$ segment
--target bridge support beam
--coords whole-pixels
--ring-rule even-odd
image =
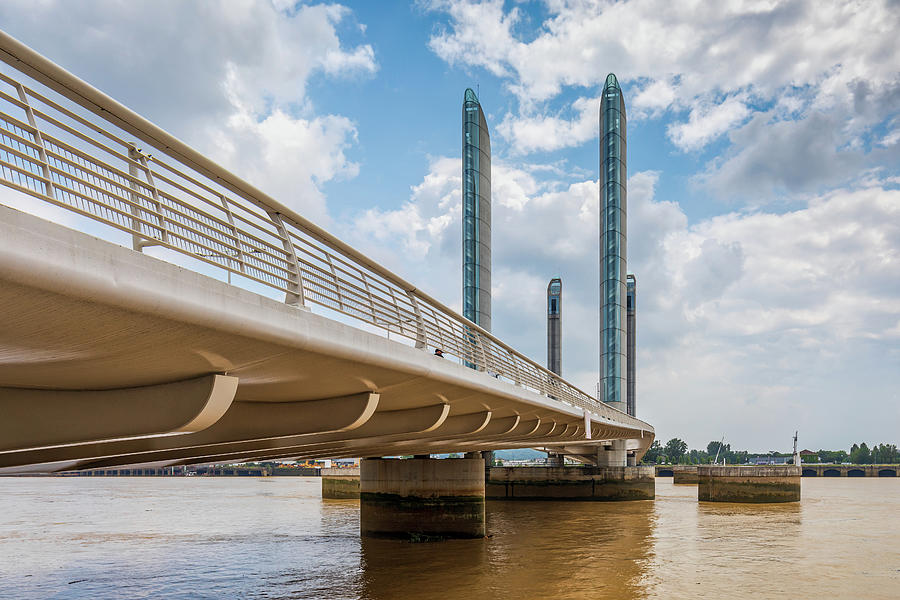
[[[65,390],[8,388],[0,387],[0,413],[4,417],[0,422],[0,452],[10,452],[86,443],[119,438],[144,438],[169,434],[189,434],[205,430],[219,421],[231,406],[238,386],[238,378],[214,374],[183,381],[140,387],[106,390]]]
[[[485,476],[484,460],[480,458],[456,459],[363,459],[360,466],[360,529],[363,536],[411,539],[479,538],[485,536]]]
[[[655,485],[654,468],[648,466],[622,467],[495,467],[487,470],[486,495],[487,499],[510,500],[575,500],[608,501],[643,500],[655,498]]]
[[[698,471],[699,486],[698,491],[698,500],[716,502],[765,503],[800,502],[801,488],[801,466],[699,466]]]

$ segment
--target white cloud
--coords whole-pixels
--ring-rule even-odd
[[[718,2],[711,5],[684,7],[660,0],[613,2],[595,0],[579,2],[551,2],[547,7],[550,14],[531,41],[523,42],[514,34],[519,15],[517,7],[504,14],[502,1],[475,4],[467,1],[431,3],[433,8],[445,11],[451,19],[451,28],[434,35],[430,47],[445,60],[489,67],[498,75],[513,73],[512,87],[523,97],[539,101],[555,96],[563,86],[594,86],[602,83],[608,71],[619,72],[624,80],[644,79],[667,82],[678,76],[677,92],[692,97],[714,90],[737,89],[751,85],[766,95],[788,84],[796,86],[817,83],[828,70],[839,66],[845,81],[853,77],[882,81],[894,78],[896,71],[893,49],[893,35],[899,18],[888,2],[871,2],[860,5],[832,2]],[[675,97],[669,89],[664,94]]]
[[[520,154],[579,145],[592,138],[594,107],[569,119],[552,106],[566,89],[585,99],[584,88],[598,90],[608,72],[616,72],[626,88],[626,101],[636,119],[657,117],[670,110],[689,113],[688,122],[670,126],[669,137],[681,151],[696,151],[745,122],[754,112],[787,95],[793,101],[778,106],[783,118],[807,118],[800,110],[807,106],[820,113],[835,111],[836,145],[857,144],[867,129],[896,113],[900,76],[895,38],[900,25],[900,12],[887,0],[850,4],[838,1],[717,2],[703,5],[679,5],[663,0],[546,2],[547,18],[532,26],[515,6],[505,13],[501,0],[480,4],[462,0],[431,2],[430,7],[447,15],[448,25],[434,33],[429,46],[447,62],[485,68],[502,79],[519,100],[519,113],[505,115],[500,131]],[[762,180],[768,174],[756,171],[755,176]],[[887,144],[894,139],[888,134],[882,143]]]
[[[677,101],[677,91],[672,82],[662,79],[650,81],[636,92],[630,102],[630,117],[637,119],[657,116]]]
[[[802,120],[778,120],[772,113],[758,112],[745,125],[729,133],[730,149],[709,163],[705,172],[696,177],[697,181],[721,197],[732,199],[745,199],[753,206],[760,206],[788,193],[817,192],[864,174],[865,158],[861,149],[841,146],[841,127],[843,120],[838,114],[815,111]]]
[[[461,163],[460,159],[440,158],[432,161],[430,170],[421,183],[412,188],[410,200],[397,209],[391,210],[371,208],[356,217],[353,224],[352,235],[362,237],[388,247],[393,247],[395,241],[400,240],[402,246],[393,250],[388,258],[382,248],[379,253],[390,261],[399,263],[402,256],[424,257],[429,254],[433,246],[440,245],[452,224],[458,223],[461,210]]]
[[[341,77],[371,76],[378,68],[371,45],[346,46],[341,40],[337,28],[352,16],[350,10],[337,4],[300,5],[284,1],[269,3],[238,0],[199,3],[98,1],[89,3],[13,1],[0,4],[0,15],[6,31],[207,154],[289,206],[320,223],[328,219],[320,184],[336,177],[354,176],[357,166],[346,157],[346,150],[356,142],[355,125],[344,116],[319,113],[306,93],[307,84],[313,76]]]
[[[599,98],[582,98],[572,103],[571,108],[577,114],[572,120],[562,117],[539,114],[519,116],[508,113],[497,127],[497,132],[508,141],[511,151],[515,154],[526,154],[536,151],[551,151],[583,143],[598,136],[599,126]]]
[[[717,104],[700,102],[692,109],[687,123],[674,123],[669,125],[667,129],[668,136],[677,147],[683,151],[696,151],[731,129],[737,124],[745,121],[751,112],[742,96],[731,96]]]

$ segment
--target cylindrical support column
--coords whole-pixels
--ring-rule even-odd
[[[361,509],[360,516],[360,533],[365,536],[412,539],[477,538],[485,536],[485,485],[484,460],[480,458],[458,459],[389,459],[361,461],[360,490]]]
[[[761,503],[776,503],[800,501],[801,491],[801,466],[699,466],[698,471],[698,500],[716,502]]]

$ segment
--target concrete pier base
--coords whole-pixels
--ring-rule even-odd
[[[360,499],[360,468],[344,468],[340,469],[330,468],[323,468],[321,471],[322,487],[322,499]]]
[[[698,491],[698,500],[716,502],[764,503],[796,502],[800,500],[801,492],[801,467],[794,466],[699,466],[698,471],[699,486]]]
[[[699,483],[698,472],[698,466],[676,466],[672,468],[673,476],[673,484],[693,484],[695,485]]]
[[[564,455],[556,453],[548,452],[547,460],[546,465],[549,467],[563,467],[565,463],[564,462]]]
[[[486,498],[508,500],[575,500],[608,501],[643,500],[655,498],[655,480],[653,467],[642,466],[630,467],[495,467],[487,470]]]
[[[598,466],[615,467],[625,467],[627,464],[626,440],[613,440],[611,445],[598,447],[597,456],[597,462]]]
[[[360,468],[360,528],[362,536],[414,539],[479,538],[485,536],[485,466],[482,458],[456,459],[363,459]]]

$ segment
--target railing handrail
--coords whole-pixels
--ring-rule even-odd
[[[511,347],[484,329],[460,315],[439,301],[273,198],[250,183],[237,176],[172,135],[4,32],[0,30],[0,60],[159,151],[249,202],[269,215],[277,225],[277,221],[283,220],[357,266],[361,266],[401,289],[417,301],[423,302],[478,336],[486,339],[513,357],[535,369],[540,376],[552,385],[559,386],[588,406],[580,406],[596,414],[615,413],[642,430],[653,431],[649,425],[601,402]],[[148,191],[134,190],[135,195],[147,197]],[[301,302],[303,273],[299,274]],[[292,244],[290,234],[282,238]],[[134,217],[146,225],[153,225],[145,220]]]

